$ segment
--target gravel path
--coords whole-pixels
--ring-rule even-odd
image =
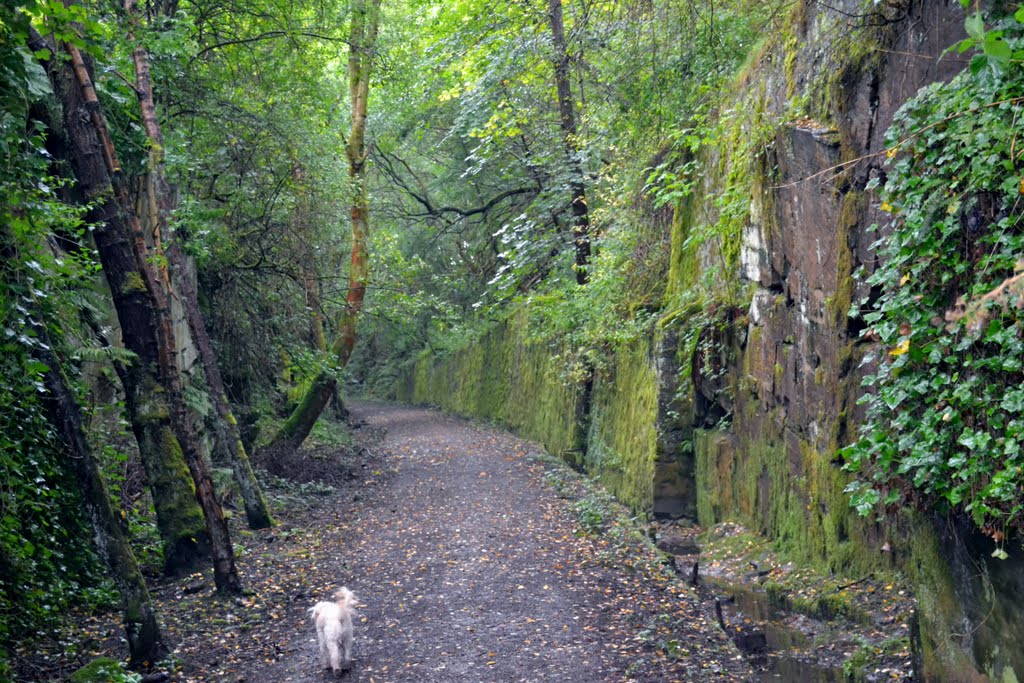
[[[337,534],[323,534],[316,563],[337,581],[308,600],[326,599],[332,588],[347,584],[364,604],[356,621],[355,666],[339,680],[380,683],[556,681],[560,682],[746,680],[751,676],[746,664],[716,626],[694,594],[662,566],[639,535],[605,517],[581,496],[588,495],[576,475],[536,454],[536,448],[503,432],[424,410],[376,403],[351,404],[353,414],[382,436],[371,448],[387,470],[372,473],[353,501],[324,521],[337,527]],[[252,664],[242,680],[259,683],[331,680],[319,667],[314,633],[308,622],[276,661],[262,668]],[[583,533],[594,526],[604,527],[604,534]]]

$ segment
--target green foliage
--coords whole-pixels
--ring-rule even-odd
[[[1024,266],[1024,227],[1021,208],[1024,184],[1017,133],[1024,110],[1024,76],[1017,66],[1005,68],[990,54],[986,68],[967,70],[949,83],[926,87],[900,110],[886,139],[892,164],[881,192],[882,210],[893,214],[874,246],[881,260],[876,270],[865,278],[878,294],[850,312],[864,319],[866,337],[878,340],[878,351],[864,380],[867,415],[859,440],[844,451],[848,469],[859,476],[849,487],[853,505],[862,513],[921,499],[968,513],[981,529],[999,542],[1009,530],[1024,530],[1024,502],[1019,493],[1024,482],[1024,368],[1024,333],[1022,329],[1020,292],[1003,284]],[[1020,25],[1015,23],[999,36],[1015,54],[1023,46]]]
[[[41,351],[66,359],[67,337],[74,329],[75,313],[95,269],[90,253],[78,246],[85,238],[80,211],[59,200],[66,181],[51,174],[43,146],[42,126],[30,117],[31,107],[50,94],[46,75],[23,46],[28,29],[28,15],[6,4],[0,10],[0,616],[0,650],[30,631],[54,625],[71,598],[85,593],[81,585],[99,585],[96,563],[90,546],[79,541],[89,537],[75,483],[66,470],[64,449],[53,433],[43,401],[45,374],[50,368],[38,359]],[[26,11],[64,13],[63,6],[25,4]]]
[[[311,445],[327,446],[351,450],[353,446],[353,436],[344,422],[328,419],[324,417],[317,421],[309,437]]]
[[[625,285],[624,261],[628,258],[629,251],[620,251],[624,243],[608,243],[608,248],[601,250],[592,269],[593,277],[586,287],[555,288],[548,294],[530,296],[525,299],[530,319],[528,330],[535,341],[548,343],[557,350],[556,363],[563,368],[564,379],[571,383],[578,383],[586,378],[592,370],[608,367],[613,350],[636,339],[651,330],[654,314],[643,309],[634,309]]]
[[[235,410],[253,422],[287,408],[289,392],[329,365],[315,330],[322,323],[328,346],[333,340],[333,323],[346,292],[348,173],[342,150],[346,113],[339,103],[346,88],[344,70],[346,23],[346,3],[210,3],[202,0],[181,5],[173,16],[160,14],[159,7],[129,23],[116,6],[88,5],[95,16],[110,11],[107,21],[121,30],[103,43],[104,53],[97,61],[97,85],[128,175],[142,175],[150,150],[140,131],[137,101],[121,77],[133,73],[132,48],[123,37],[130,28],[149,53],[163,136],[167,175],[178,196],[164,240],[174,239],[197,265],[200,299],[230,398],[249,407]]]
[[[542,6],[464,0],[454,5],[424,4],[425,11],[390,26],[387,45],[404,70],[393,69],[383,84],[376,183],[383,208],[376,220],[395,229],[405,259],[414,255],[433,273],[420,290],[443,315],[420,331],[432,349],[451,346],[451,338],[472,338],[509,304],[527,298],[536,312],[531,323],[535,337],[566,348],[570,378],[605,362],[610,348],[649,329],[651,310],[661,306],[671,245],[671,210],[704,179],[697,172],[696,153],[709,134],[731,133],[709,117],[772,7],[766,3],[731,2],[711,9],[670,0],[583,5],[565,2],[566,35],[579,123],[572,154],[567,154],[553,94],[552,46]],[[577,166],[584,173],[594,254],[587,287],[577,288],[573,269],[569,189]],[[740,222],[733,207],[745,207],[739,195],[748,188],[739,183],[721,213],[732,232]],[[406,334],[389,326],[381,334]],[[708,237],[694,233],[694,244]]]
[[[705,136],[701,135],[702,127],[694,128],[687,127],[674,132],[669,135],[671,146],[668,154],[654,166],[649,167],[644,189],[657,209],[665,205],[677,206],[690,197],[697,188],[700,178],[700,165],[696,157],[702,146],[708,142]]]
[[[69,683],[139,683],[142,679],[142,675],[126,671],[124,663],[106,657],[102,657],[94,660],[71,675]]]
[[[579,527],[577,530],[578,535],[597,535],[601,533],[606,523],[605,516],[605,507],[602,502],[592,496],[577,500],[574,504],[574,508],[578,519]]]
[[[987,67],[999,70],[1013,68],[1012,63],[1020,63],[1024,58],[1024,50],[1020,49],[1011,36],[1019,30],[1020,24],[1024,24],[1024,7],[1019,7],[1012,17],[1001,17],[992,28],[986,28],[985,17],[981,11],[976,11],[965,19],[965,29],[968,35],[954,47],[959,54],[974,49],[979,51],[973,55],[970,65],[970,72],[975,75]],[[966,11],[970,5],[970,0],[961,0],[961,4]]]
[[[19,4],[24,17],[33,17],[41,36],[51,36],[56,41],[73,44],[80,49],[85,49],[96,54],[103,54],[97,40],[110,34],[108,28],[102,21],[98,21],[83,4],[66,4],[57,0],[22,0]]]

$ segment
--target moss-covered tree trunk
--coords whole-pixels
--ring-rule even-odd
[[[68,458],[83,496],[84,506],[94,532],[94,542],[101,556],[105,561],[123,602],[123,620],[130,656],[130,666],[137,667],[157,662],[167,654],[156,619],[156,611],[134,554],[112,506],[110,497],[84,432],[79,406],[69,391],[56,359],[52,354],[43,352],[38,359],[49,367],[44,379],[47,391],[46,404],[51,422],[67,448]]]
[[[369,228],[365,170],[367,155],[365,140],[369,81],[379,22],[380,0],[354,0],[351,7],[352,15],[350,33],[348,70],[350,90],[351,126],[346,148],[353,194],[351,209],[352,251],[348,293],[345,306],[338,321],[338,338],[330,349],[335,371],[343,369],[350,359],[356,340],[358,319],[364,300],[368,275],[368,250]],[[273,449],[298,447],[306,438],[335,391],[336,379],[332,373],[320,372],[268,448]]]
[[[87,219],[94,227],[93,238],[100,250],[101,261],[121,326],[124,345],[139,357],[120,371],[129,420],[138,445],[149,488],[152,494],[164,555],[164,570],[171,574],[189,571],[200,565],[208,553],[209,539],[187,465],[169,423],[169,412],[160,381],[152,317],[142,314],[148,305],[145,286],[134,264],[126,234],[117,227],[120,213],[113,197],[104,157],[90,119],[89,112],[69,64],[54,58],[45,64],[55,91],[61,101],[70,164],[78,180],[77,189],[92,206]],[[35,35],[33,49],[56,49]]]
[[[95,226],[93,234],[103,271],[108,281],[126,347],[139,357],[127,367],[126,400],[151,485],[164,517],[158,520],[162,533],[172,534],[166,567],[171,571],[195,564],[203,545],[208,545],[213,558],[215,581],[220,592],[239,592],[241,588],[234,561],[229,533],[186,407],[175,358],[176,350],[166,292],[149,262],[141,228],[129,197],[123,174],[85,61],[76,46],[68,42],[61,47],[67,58],[51,60],[47,66],[55,92],[59,93],[71,164],[80,190],[92,206],[87,218]],[[154,482],[172,487],[173,499]],[[183,525],[192,533],[186,538],[180,537]],[[53,54],[59,54],[56,44],[48,46]],[[43,46],[45,42],[37,35],[33,37]]]
[[[155,230],[169,239],[164,252],[175,276],[175,283],[205,378],[210,399],[216,411],[214,422],[217,442],[223,456],[231,463],[234,479],[241,495],[249,526],[255,529],[271,527],[273,521],[240,436],[237,423],[230,407],[211,341],[199,308],[197,295],[189,279],[184,257],[178,242],[170,232],[168,217],[172,209],[172,199],[164,168],[163,137],[156,111],[149,65],[148,51],[141,44],[134,47],[133,58],[136,74],[136,92],[139,100],[142,121],[150,147],[148,172],[152,181],[150,193],[156,204]],[[130,23],[137,21],[136,0],[125,0],[125,10]],[[134,40],[134,34],[129,32],[129,39]],[[168,279],[166,286],[172,286]]]
[[[554,71],[560,123],[563,135],[574,224],[572,231],[575,255],[574,267],[578,285],[586,284],[591,255],[589,216],[581,163],[579,157],[579,142],[575,108],[570,85],[569,70],[569,59],[564,29],[562,0],[548,0],[549,22],[554,53]]]

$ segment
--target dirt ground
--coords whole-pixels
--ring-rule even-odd
[[[539,448],[501,431],[425,410],[379,403],[354,403],[350,407],[359,429],[360,459],[340,468],[329,489],[309,483],[290,495],[277,527],[266,532],[236,532],[239,564],[248,595],[227,601],[215,595],[209,575],[161,583],[155,591],[173,653],[169,680],[265,683],[328,681],[333,677],[320,668],[315,633],[306,610],[344,584],[356,593],[362,605],[355,623],[354,667],[337,680],[365,683],[664,681],[751,680],[749,665],[716,625],[705,603],[663,561],[617,506],[572,471],[540,454]],[[80,627],[92,640],[79,653],[124,656],[111,648],[119,628],[110,614],[88,617]],[[329,453],[308,455],[329,463]]]

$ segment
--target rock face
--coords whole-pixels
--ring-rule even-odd
[[[855,290],[850,276],[860,265],[873,269],[870,225],[884,222],[865,187],[870,179],[885,174],[883,138],[898,108],[922,86],[957,74],[964,64],[936,57],[961,37],[963,14],[954,3],[927,1],[882,10],[870,27],[848,23],[842,13],[857,14],[860,4],[847,3],[795,13],[790,34],[765,51],[752,81],[766,84],[756,104],[775,125],[763,176],[752,181],[752,206],[741,236],[739,276],[753,284],[745,343],[736,349],[737,364],[730,369],[737,404],[729,430],[697,433],[695,440],[699,518],[703,524],[736,518],[761,531],[802,560],[846,572],[870,571],[871,566],[892,566],[908,573],[917,583],[921,624],[922,677],[928,680],[1016,680],[1024,674],[1020,627],[1024,610],[1020,592],[1021,560],[992,561],[992,547],[961,521],[901,518],[882,525],[863,521],[849,512],[836,450],[854,438],[865,348],[847,310],[869,292]],[[798,118],[785,115],[801,96],[807,107]]]
[[[565,395],[551,388],[560,382],[553,369],[503,377],[494,411],[482,412],[458,398],[463,377],[489,377],[517,343],[515,316],[494,337],[448,359],[421,358],[403,394],[459,411],[500,417],[519,398],[559,395],[558,401],[527,401],[507,423],[571,456],[633,507],[661,517],[696,517],[704,525],[732,519],[763,533],[797,561],[854,576],[881,569],[902,571],[915,583],[919,606],[921,678],[936,681],[1016,681],[1024,678],[1024,562],[989,558],[993,547],[962,521],[906,516],[880,523],[862,520],[850,511],[837,450],[856,435],[862,364],[868,348],[847,311],[869,293],[854,284],[850,275],[860,266],[873,269],[870,225],[883,222],[867,183],[885,173],[883,137],[899,107],[922,86],[957,74],[966,64],[942,52],[961,37],[964,15],[957,1],[898,0],[865,10],[860,0],[838,0],[828,6],[800,1],[786,25],[761,51],[756,65],[738,84],[731,125],[718,148],[706,151],[704,187],[676,211],[667,311],[650,339],[616,351],[612,367]],[[740,308],[709,310],[691,295],[701,274],[712,270]],[[696,218],[719,221],[720,238],[696,248],[683,246]],[[553,420],[550,410],[573,411]],[[722,202],[733,202],[729,218]]]
[[[528,316],[521,309],[492,329],[487,335],[448,357],[437,359],[427,354],[421,355],[395,390],[399,400],[425,405],[435,405],[460,414],[477,416],[498,422],[542,443],[548,451],[577,466],[583,463],[584,434],[579,403],[584,392],[582,386],[575,387],[562,380],[554,349],[532,340],[527,330]]]
[[[696,519],[697,503],[695,464],[693,453],[694,398],[689,394],[681,391],[679,351],[680,341],[679,332],[673,325],[665,325],[654,341],[654,373],[658,394],[658,401],[655,428],[656,446],[654,464],[653,498],[651,502],[653,516],[672,519],[685,518]]]

